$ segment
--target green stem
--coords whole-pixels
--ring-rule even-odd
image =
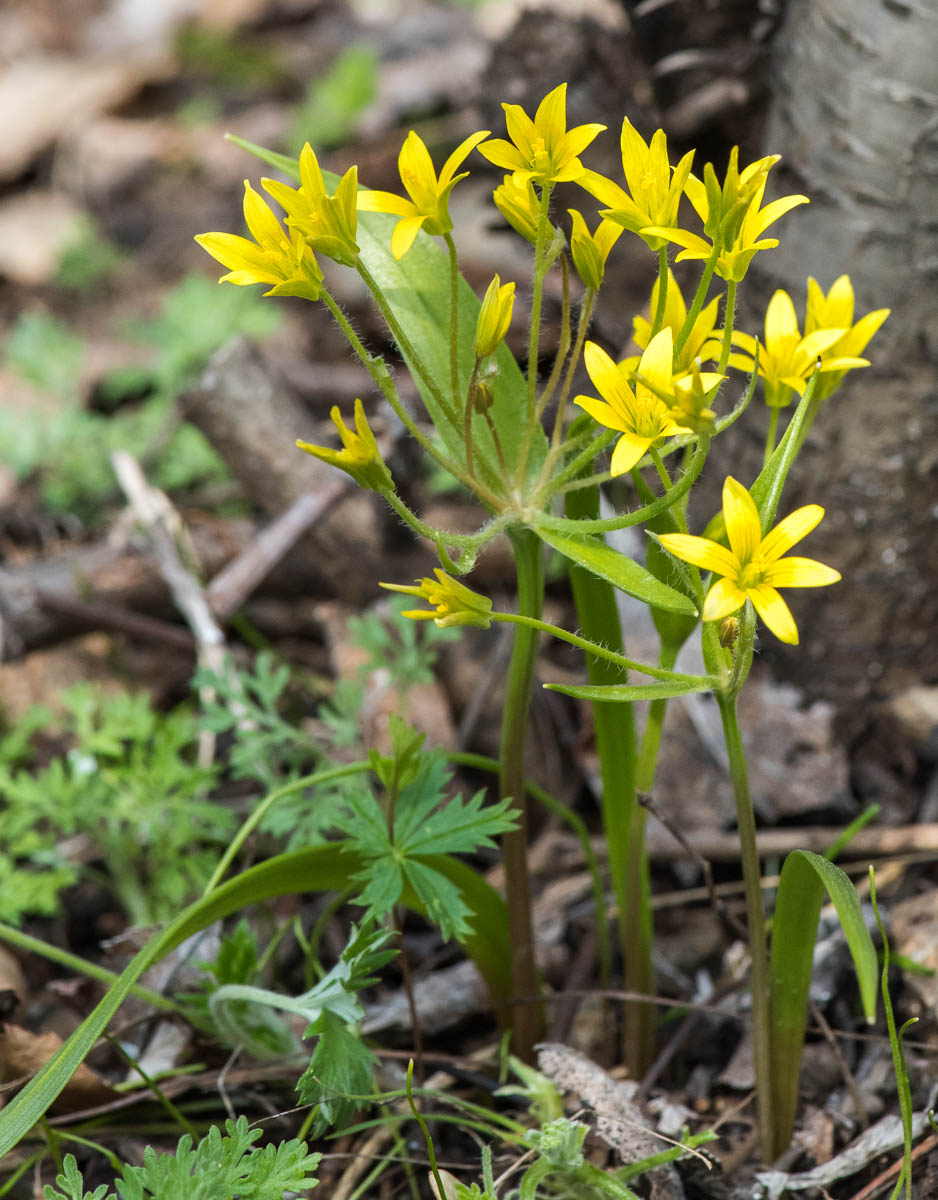
[[[666,304],[669,280],[668,261],[668,248],[666,242],[658,251],[659,260],[658,271],[658,291],[657,302],[651,330],[649,337],[649,343],[662,328]]]
[[[444,240],[448,249],[450,272],[450,378],[452,399],[454,410],[460,396],[458,359],[459,325],[458,293],[459,289],[459,275],[458,260],[455,243],[450,233],[445,233]],[[471,463],[467,458],[467,464],[471,471]]]
[[[477,550],[497,535],[503,528],[509,518],[503,515],[495,518],[473,534],[460,534],[437,528],[421,520],[395,492],[389,491],[382,493],[384,498],[400,517],[418,536],[426,538],[436,544],[442,543],[471,551]]]
[[[734,325],[735,313],[736,281],[730,280],[727,285],[724,308],[724,328],[720,359],[717,369],[718,374],[726,374],[731,345]]]
[[[735,800],[750,944],[753,1035],[753,1051],[756,1085],[760,1150],[765,1164],[773,1161],[775,1148],[775,1129],[771,1061],[771,1032],[770,977],[765,935],[765,919],[760,880],[760,861],[757,847],[754,815],[750,794],[745,756],[737,719],[735,699],[717,692]]]
[[[289,782],[269,793],[242,824],[221,858],[203,892],[203,899],[217,888],[237,854],[249,836],[272,806],[280,800],[305,788],[318,786],[339,779],[368,772],[371,768],[371,763],[365,760],[322,770]]]
[[[567,255],[565,253],[560,255],[562,275],[562,297],[561,332],[550,376],[538,402],[537,410],[539,419],[550,401],[558,383],[571,343],[570,320],[569,271]]]
[[[520,614],[491,612],[487,615],[494,621],[513,624],[546,633],[575,647],[596,658],[600,658],[615,665],[620,671],[633,670],[657,679],[672,682],[685,682],[689,684],[711,685],[716,681],[708,676],[684,674],[660,667],[656,667],[626,657],[593,640],[589,640],[552,624]],[[617,674],[607,682],[623,683],[621,675]]]
[[[388,328],[414,373],[420,376],[447,418],[454,426],[459,425],[455,407],[443,393],[434,377],[415,349],[397,319],[377,282],[359,257],[357,265],[360,275],[371,293]]]
[[[549,217],[549,208],[551,185],[544,183],[541,193],[539,221],[535,251],[528,349],[527,380],[527,399],[525,429],[521,442],[515,479],[516,487],[520,491],[523,486],[528,456],[533,439],[535,426],[538,421],[537,387],[540,327],[543,296],[543,282],[549,268],[548,251],[550,244],[548,239],[552,232]]]
[[[768,466],[770,460],[775,449],[780,410],[778,406],[773,406],[770,410],[769,424],[766,437],[766,442],[763,460],[763,469]]]
[[[594,291],[587,291],[580,312],[575,345],[569,361],[555,417],[551,440],[551,447],[541,475],[542,480],[549,479],[558,458],[566,449],[562,443],[564,419],[574,376],[581,358],[587,333],[598,294]]]
[[[648,995],[654,993],[654,975],[652,959],[653,933],[648,859],[645,847],[646,810],[641,801],[652,794],[667,702],[664,698],[650,702],[639,750],[635,779],[636,800],[631,809],[628,836],[628,854],[626,862],[626,885],[627,889],[625,942],[631,950],[624,963],[625,990]],[[631,1003],[625,1006],[624,1018],[627,1061],[635,1078],[641,1078],[651,1064],[650,1055],[654,1049],[656,1016],[653,1004]],[[673,667],[678,651],[677,646],[661,646],[660,667],[667,672]]]
[[[364,346],[345,314],[327,291],[322,290],[321,298],[341,329],[351,347],[394,412],[422,448],[441,466],[471,490],[484,497],[487,503],[497,498],[458,466],[456,462],[443,455],[423,433],[401,401],[386,365],[382,359],[371,354]]]
[[[653,502],[633,511],[614,518],[590,519],[575,522],[546,514],[537,520],[541,528],[565,533],[602,533],[630,527],[649,520],[675,505],[685,494],[697,479],[704,466],[709,450],[710,439],[705,435],[700,435],[697,449],[687,471],[671,490]]]
[[[530,1063],[544,1020],[541,1006],[535,999],[539,987],[534,951],[527,855],[527,832],[524,775],[524,759],[531,693],[539,636],[536,628],[522,627],[516,633],[507,675],[500,744],[500,796],[511,797],[519,826],[503,835],[502,842],[512,954],[512,984],[516,1002],[513,1008],[515,1053],[525,1061]],[[544,578],[542,544],[531,530],[516,528],[509,532],[515,558],[518,582],[518,605],[522,615],[534,619],[539,617],[543,602]]]
[[[715,245],[706,263],[703,274],[699,283],[691,306],[688,312],[683,325],[675,341],[673,350],[675,359],[681,352],[691,332],[703,306],[706,296],[720,253],[719,245]]]
[[[601,774],[601,811],[617,913],[620,951],[625,962],[633,956],[627,939],[629,900],[627,881],[629,840],[632,813],[635,806],[635,731],[632,705],[595,702],[593,706],[594,729]],[[614,588],[609,583],[570,561],[568,568],[580,627],[593,643],[600,641],[615,654],[625,648]],[[565,500],[566,514],[573,519],[595,516],[599,507],[599,488],[595,487],[568,494]],[[588,652],[586,658],[589,683],[600,685],[619,681],[619,665],[604,656]],[[647,1052],[632,1047],[626,1060],[631,1067],[637,1053],[639,1063],[645,1061]]]

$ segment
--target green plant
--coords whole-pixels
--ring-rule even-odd
[[[226,1121],[224,1135],[216,1125],[195,1146],[189,1134],[182,1136],[174,1153],[158,1153],[147,1146],[142,1166],[125,1165],[115,1183],[117,1196],[104,1185],[86,1193],[75,1157],[70,1154],[65,1157],[63,1173],[56,1177],[55,1187],[46,1186],[43,1193],[46,1200],[167,1200],[171,1197],[186,1197],[190,1200],[230,1200],[231,1196],[250,1197],[254,1200],[283,1200],[285,1193],[316,1186],[315,1173],[322,1155],[309,1153],[305,1142],[293,1140],[258,1148],[255,1144],[262,1135],[260,1129],[250,1129],[246,1117]]]
[[[76,685],[65,693],[63,731],[74,743],[69,751],[40,771],[0,766],[0,837],[4,842],[0,863],[8,878],[0,900],[0,919],[16,923],[28,912],[52,913],[57,907],[57,894],[81,874],[100,879],[113,889],[135,925],[166,919],[203,885],[235,821],[231,813],[209,797],[217,772],[195,762],[196,721],[192,712],[183,708],[164,716],[154,711],[146,695],[105,695],[90,685]],[[80,870],[63,860],[57,847],[61,840],[81,833],[90,838],[103,864],[103,871],[90,864]]]
[[[78,222],[72,239],[65,247],[60,257],[54,281],[59,288],[82,295],[89,294],[116,273],[123,261],[123,256],[118,248],[104,237],[95,222],[89,218],[83,218]]]

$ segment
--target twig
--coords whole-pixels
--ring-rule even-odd
[[[87,624],[92,629],[111,629],[144,640],[157,642],[191,652],[195,651],[196,643],[191,633],[167,621],[137,613],[122,607],[97,600],[89,602],[40,587],[35,590],[36,599],[47,609]]]
[[[639,792],[637,796],[638,803],[654,816],[678,842],[689,856],[695,861],[702,871],[710,903],[714,910],[738,938],[746,941],[748,937],[746,928],[719,897],[716,890],[710,863],[695,847],[691,845],[678,828],[657,809],[649,793]]]
[[[183,559],[184,528],[177,512],[166,495],[148,484],[136,459],[126,451],[118,450],[110,457],[118,481],[137,518],[146,530],[153,546],[161,574],[169,587],[175,603],[190,627],[198,645],[198,660],[201,665],[217,673],[225,670],[224,635],[211,610],[204,589],[195,576],[193,567],[187,566]],[[199,741],[199,761],[203,766],[209,764],[214,756],[214,734],[208,730],[202,730]]]
[[[351,490],[351,484],[341,479],[336,479],[325,484],[315,492],[305,493],[265,528],[232,560],[213,578],[205,591],[211,610],[219,620],[227,620],[259,585],[306,531]]]

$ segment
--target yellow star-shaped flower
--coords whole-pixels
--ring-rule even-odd
[[[585,286],[591,290],[598,291],[603,281],[606,261],[613,246],[624,231],[624,226],[606,218],[601,220],[595,232],[591,233],[581,213],[574,208],[567,211],[572,218],[572,227],[570,239],[570,250],[575,268]]]
[[[520,105],[502,103],[509,140],[493,139],[480,145],[479,150],[490,161],[517,174],[521,180],[529,179],[540,186],[578,179],[585,169],[578,157],[606,126],[599,124],[586,124],[567,130],[565,101],[567,84],[563,83],[554,89],[541,101],[532,120]]]
[[[822,371],[827,371],[819,381],[815,396],[818,401],[827,398],[839,385],[847,366],[835,368],[826,365],[836,359],[852,359],[856,365],[867,360],[857,358],[890,314],[890,310],[885,308],[872,311],[854,323],[854,291],[848,275],[842,275],[834,283],[826,295],[814,277],[808,277],[805,328],[806,337],[820,329],[840,328],[844,330],[841,337],[821,353]]]
[[[677,255],[677,261],[691,259],[708,260],[716,245],[720,248],[715,270],[717,274],[728,281],[739,282],[744,278],[753,257],[759,250],[777,247],[778,239],[761,237],[767,228],[792,208],[810,201],[805,195],[792,195],[779,198],[761,207],[769,171],[780,156],[767,156],[738,171],[738,147],[733,147],[722,187],[711,164],[706,164],[703,181],[692,174],[688,175],[683,189],[704,225],[706,238],[674,226],[644,229],[642,234],[662,237],[685,248]]]
[[[591,380],[603,399],[580,395],[574,400],[601,424],[623,433],[614,449],[611,462],[611,474],[619,475],[629,471],[657,440],[685,431],[674,419],[668,406],[660,397],[672,395],[672,369],[673,347],[671,329],[663,329],[647,346],[634,373],[637,378],[634,392],[629,382],[633,374],[626,364],[616,364],[602,348],[593,342],[586,342],[584,360]]]
[[[779,288],[774,294],[766,311],[764,341],[759,351],[758,372],[765,382],[765,399],[770,408],[784,407],[790,402],[793,392],[802,394],[820,359],[820,372],[840,372],[870,365],[865,358],[843,356],[831,357],[828,351],[844,337],[845,328],[819,329],[801,336],[793,303],[787,292]],[[732,339],[745,353],[730,355],[730,363],[744,370],[752,371],[757,341],[751,334],[736,332]]]
[[[798,631],[790,610],[776,589],[780,587],[816,587],[829,585],[841,579],[839,572],[813,559],[793,556],[783,557],[789,549],[813,530],[824,516],[824,508],[810,504],[794,511],[763,538],[758,510],[747,489],[732,477],[726,477],[723,489],[723,515],[730,548],[705,538],[681,534],[659,534],[659,542],[676,557],[720,576],[712,585],[705,600],[702,616],[704,621],[719,621],[735,613],[749,600],[770,630],[784,643],[799,644]]]
[[[694,156],[693,150],[684,155],[673,172],[669,164],[666,135],[661,128],[654,133],[650,143],[646,142],[626,117],[623,121],[620,141],[623,169],[629,192],[598,172],[588,171],[576,182],[608,207],[600,215],[640,235],[652,251],[665,245],[666,237],[645,233],[646,227],[656,226],[667,227],[676,226],[680,201]]]
[[[299,155],[300,188],[296,189],[278,181],[265,178],[261,181],[264,188],[287,212],[287,223],[291,229],[298,229],[307,239],[314,250],[347,266],[355,266],[360,251],[356,243],[357,219],[357,166],[350,167],[343,176],[333,196],[329,196],[315,153],[307,142]]]
[[[209,254],[230,270],[218,280],[241,286],[262,283],[270,287],[265,296],[274,295],[297,296],[317,301],[321,293],[322,275],[311,248],[301,233],[295,229],[288,233],[262,198],[245,179],[244,215],[247,226],[255,241],[221,231],[197,235],[195,239]]]
[[[386,191],[363,191],[358,193],[357,204],[359,211],[390,213],[401,217],[392,234],[391,249],[394,258],[399,260],[411,247],[421,227],[429,234],[439,236],[449,233],[453,228],[448,208],[449,196],[456,183],[467,176],[469,172],[456,173],[457,169],[472,150],[488,135],[489,131],[476,132],[465,139],[447,159],[438,178],[428,148],[416,132],[410,131],[398,156],[399,175],[410,200]]]

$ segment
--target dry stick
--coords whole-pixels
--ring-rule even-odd
[[[893,1183],[903,1166],[903,1161],[901,1157],[852,1197],[849,1200],[871,1200],[877,1193]],[[912,1151],[911,1157],[913,1162],[938,1147],[938,1135],[932,1134],[919,1143]]]
[[[40,587],[35,590],[36,599],[48,610],[86,623],[92,629],[107,629],[128,634],[132,637],[160,643],[190,652],[195,651],[196,643],[191,633],[167,621],[137,613],[120,606],[101,601],[85,601],[44,588]]]
[[[302,535],[351,490],[351,484],[338,477],[315,492],[306,493],[298,498],[215,576],[204,591],[211,609],[218,619],[223,621],[230,618],[295,544]]]
[[[149,485],[136,459],[126,451],[118,450],[112,454],[111,461],[119,483],[137,518],[146,529],[154,549],[160,571],[170,589],[175,604],[186,620],[198,644],[198,662],[218,674],[224,669],[224,635],[211,610],[203,588],[196,578],[193,570],[184,563],[181,547],[184,543],[185,529],[177,512],[165,494]],[[199,765],[208,765],[214,756],[214,733],[204,729],[199,735]]]
[[[709,898],[714,911],[720,916],[737,937],[745,941],[748,936],[746,928],[729,910],[717,893],[710,863],[698,850],[691,845],[677,827],[657,809],[650,794],[646,792],[640,792],[635,794],[639,804],[657,818],[660,822],[679,843],[685,851],[702,870]]]
[[[856,833],[838,859],[865,858],[870,855],[885,856],[909,852],[938,851],[938,822],[889,828],[868,826]],[[757,845],[760,856],[782,857],[792,850],[799,849],[823,853],[844,831],[838,827],[784,828],[757,832]],[[733,861],[739,858],[738,839],[735,834],[695,830],[693,837],[697,852],[711,861]],[[648,845],[650,857],[663,861],[679,857],[671,839],[649,838]]]
[[[850,1094],[856,1116],[863,1131],[869,1128],[869,1116],[857,1082],[841,1050],[834,1031],[816,1002],[812,999],[810,1003],[810,1011],[834,1056],[845,1084]]]

